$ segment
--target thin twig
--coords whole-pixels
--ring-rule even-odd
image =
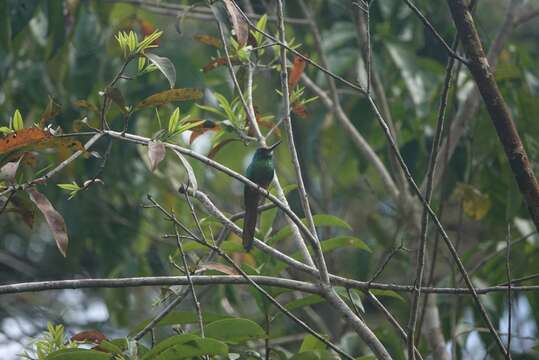
[[[455,48],[450,46],[443,38],[432,24],[415,4],[413,4],[411,0],[404,0],[408,6],[417,16],[429,30],[438,40],[442,45],[445,49],[449,55],[451,57],[458,60],[464,64],[469,65],[469,61],[460,56],[456,51]]]
[[[237,273],[239,273],[248,283],[254,287],[265,297],[271,302],[283,313],[292,320],[336,352],[348,359],[353,360],[353,357],[344,352],[323,336],[310,327],[304,322],[293,314],[283,306],[263,288],[252,279],[251,276],[246,274],[241,267],[236,264],[230,257],[219,248],[196,236],[197,243],[201,244],[214,251],[231,265]],[[175,224],[186,230],[186,227],[152,198],[148,198],[156,207],[156,208]],[[192,232],[187,230],[189,234],[193,236]],[[192,211],[195,209],[191,207]]]
[[[320,272],[320,278],[322,282],[329,285],[329,280],[328,271],[318,237],[304,182],[295,143],[290,114],[290,106],[288,82],[287,57],[285,48],[280,46],[280,63],[281,61],[280,72],[281,86],[283,98],[284,124],[288,138],[288,144],[289,152],[291,156],[298,186],[300,201],[310,230],[316,241],[312,244],[315,252],[317,265]],[[277,0],[278,29],[280,41],[286,44],[284,17],[283,0]]]
[[[420,289],[423,283],[427,238],[428,238],[429,220],[428,214],[425,208],[422,215],[420,244],[417,258],[415,284],[417,291],[413,295],[408,326],[408,355],[410,359],[414,360],[415,356],[414,350],[415,334],[419,309],[421,293]],[[426,202],[430,204],[433,190],[433,180],[436,169],[440,144],[444,127],[445,114],[453,70],[454,62],[454,58],[450,57],[447,64],[444,84],[441,96],[437,119],[436,131],[429,155],[427,174],[427,187],[425,196]],[[457,38],[454,39],[452,49],[456,49],[458,42]]]
[[[45,183],[60,172],[66,167],[74,161],[82,154],[94,145],[104,134],[102,133],[95,133],[93,137],[88,140],[84,146],[85,150],[78,150],[65,160],[63,161],[54,168],[41,177],[35,179],[23,184],[18,185],[14,185],[8,186],[5,190],[0,193],[0,197],[5,195],[13,191],[25,190],[30,187]]]
[[[511,337],[512,325],[511,327],[512,319],[512,293],[511,288],[512,286],[510,261],[511,249],[511,226],[509,222],[507,225],[507,235],[506,258],[506,263],[507,285],[507,297],[508,319],[507,342],[507,353],[510,354],[511,352]],[[510,355],[507,357],[510,358]]]
[[[180,252],[187,279],[189,283],[189,286],[193,300],[193,303],[195,307],[198,319],[200,329],[201,337],[203,338],[205,337],[204,330],[204,326],[201,308],[200,303],[198,300],[193,282],[191,278],[190,270],[187,261],[186,256],[184,252],[182,243],[178,229],[176,223],[177,222],[174,213],[172,213],[174,220],[174,228],[176,235],[177,246]]]

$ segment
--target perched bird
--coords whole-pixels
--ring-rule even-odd
[[[267,190],[273,179],[274,175],[273,151],[280,142],[278,142],[269,147],[262,147],[257,149],[246,171],[247,178]],[[246,185],[244,187],[244,203],[245,211],[243,229],[243,246],[247,252],[252,248],[257,222],[258,213],[257,209],[263,196],[256,190]]]

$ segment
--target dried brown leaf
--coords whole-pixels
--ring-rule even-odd
[[[67,251],[69,240],[68,241],[67,228],[64,219],[61,214],[56,211],[46,196],[39,192],[34,188],[31,187],[26,189],[27,194],[28,193],[31,200],[37,207],[43,215],[51,231],[61,254],[65,257],[67,256]]]

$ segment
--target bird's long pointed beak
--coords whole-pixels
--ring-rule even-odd
[[[272,151],[282,142],[280,141],[277,142],[269,147],[267,148],[271,151]]]

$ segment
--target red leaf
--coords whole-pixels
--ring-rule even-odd
[[[67,228],[64,220],[61,214],[56,211],[48,199],[34,188],[27,188],[26,191],[32,201],[37,207],[40,210],[49,226],[58,247],[58,249],[65,258],[67,254],[68,242]]]
[[[303,104],[295,103],[293,104],[292,105],[292,112],[302,119],[305,119],[308,115],[308,114]]]
[[[292,68],[289,75],[288,81],[288,85],[290,89],[293,89],[297,84],[298,83],[301,76],[304,71],[306,63],[304,59],[298,56],[295,56],[293,62]]]
[[[88,331],[83,331],[76,334],[71,337],[71,341],[85,342],[90,343],[98,344],[105,340],[107,340],[107,337],[102,333],[96,330],[90,330]]]
[[[214,122],[210,120],[206,120],[204,123],[199,126],[196,127],[191,129],[192,132],[189,140],[189,144],[192,144],[194,140],[206,132],[209,131],[219,128],[219,126]]]
[[[7,153],[21,148],[30,145],[40,142],[53,136],[51,134],[41,129],[35,128],[26,128],[18,131],[0,139],[0,154]]]
[[[206,73],[215,69],[218,67],[226,65],[227,63],[226,57],[221,57],[211,61],[211,62],[205,65],[202,69],[204,73]],[[241,63],[235,58],[230,58],[231,62],[233,65],[237,65]]]

